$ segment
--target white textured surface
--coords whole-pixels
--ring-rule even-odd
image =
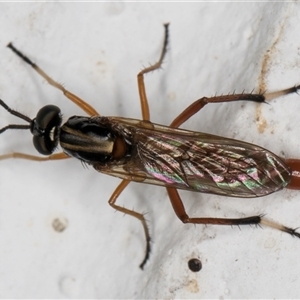
[[[45,163],[34,163],[27,161],[9,160],[0,162],[0,298],[36,297],[57,298],[294,298],[300,297],[300,241],[285,234],[266,228],[245,227],[241,228],[183,225],[174,215],[164,189],[158,187],[131,184],[121,196],[119,203],[135,210],[149,212],[147,216],[154,241],[150,259],[143,272],[138,267],[144,255],[144,239],[141,225],[136,220],[113,211],[106,202],[120,180],[99,174],[91,168],[87,170],[76,160]],[[58,3],[0,3],[0,97],[12,107],[33,117],[41,106],[52,103],[60,106],[66,118],[82,112],[54,89],[48,85],[4,46],[11,41],[52,76],[91,104],[103,115],[117,115],[140,118],[136,75],[143,65],[156,61],[161,47],[164,22],[170,22],[170,46],[163,70],[146,76],[146,83],[153,122],[167,124],[194,100],[203,96],[262,88],[273,90],[288,87],[300,82],[299,22],[300,8],[299,3],[171,3]],[[185,125],[190,128],[256,143],[286,157],[300,157],[299,136],[299,96],[292,95],[262,106],[251,103],[210,105]],[[186,192],[182,193],[188,211],[194,216],[242,217],[264,212],[273,219],[293,227],[300,226],[300,193],[285,190],[261,199],[239,200]],[[29,133],[7,132],[0,137],[0,154],[14,150],[34,153]],[[186,262],[193,257],[199,257],[204,265],[200,273],[191,273]],[[67,229],[59,234],[50,225],[55,218],[67,219]],[[18,121],[0,109],[0,126]]]

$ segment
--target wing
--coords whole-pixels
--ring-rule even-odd
[[[175,134],[173,135],[154,132],[150,135],[145,136],[146,131],[139,131],[138,156],[144,167],[144,170],[153,177],[169,185],[177,188],[230,196],[249,197],[256,197],[266,195],[283,188],[288,184],[290,177],[290,171],[283,161],[272,153],[264,149],[254,145],[230,139],[204,134],[197,134],[193,137]]]
[[[272,193],[285,187],[290,182],[291,172],[282,159],[265,149],[255,145],[240,141],[207,134],[179,129],[175,129],[151,123],[146,126],[136,125],[130,127],[127,123],[135,120],[119,118],[118,122],[125,120],[127,125],[122,124],[123,131],[130,132],[130,137],[133,148],[132,156],[129,162],[121,166],[112,166],[106,170],[98,170],[105,173],[130,180],[159,185],[170,186],[175,188],[214,194],[238,197],[258,197]]]

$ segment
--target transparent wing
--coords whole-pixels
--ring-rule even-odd
[[[122,125],[122,131],[130,132],[133,148],[133,154],[130,161],[121,166],[115,166],[108,169],[99,171],[122,178],[153,184],[170,186],[175,188],[222,195],[240,197],[257,197],[269,194],[281,189],[287,185],[290,179],[291,172],[282,159],[267,150],[255,145],[235,140],[197,132],[171,128],[151,123],[152,128],[141,126],[128,126],[129,119],[118,119],[119,125],[121,120],[126,120],[128,123]]]

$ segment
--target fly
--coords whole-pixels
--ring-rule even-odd
[[[150,116],[144,80],[144,75],[160,68],[167,50],[168,38],[168,24],[165,24],[164,42],[159,60],[154,64],[144,69],[137,75],[139,95],[142,115],[142,120],[119,117],[103,117],[90,105],[55,81],[10,43],[8,47],[29,65],[51,85],[58,89],[70,100],[80,107],[88,116],[73,116],[63,124],[60,110],[57,106],[47,105],[40,109],[36,117],[32,119],[12,109],[0,99],[0,105],[11,114],[26,121],[27,125],[8,125],[0,129],[0,134],[9,129],[29,129],[33,136],[33,144],[42,157],[17,152],[1,155],[0,159],[17,158],[35,161],[44,161],[64,159],[74,157],[92,166],[100,172],[123,179],[109,199],[109,205],[121,212],[137,218],[142,224],[146,240],[146,249],[144,258],[140,266],[142,270],[149,257],[150,249],[150,233],[143,214],[116,204],[117,199],[131,181],[165,186],[176,215],[183,223],[229,225],[266,225],[300,238],[300,234],[296,230],[267,219],[260,215],[243,218],[229,218],[191,217],[187,214],[177,189],[235,197],[250,198],[264,196],[285,188],[300,189],[300,159],[284,159],[259,146],[241,141],[199,132],[179,129],[182,124],[199,111],[208,103],[247,101],[262,103],[281,96],[298,92],[300,85],[276,92],[265,94],[234,94],[211,97],[204,97],[195,101],[174,119],[169,127],[150,122]],[[64,151],[59,153],[53,153],[59,145]]]

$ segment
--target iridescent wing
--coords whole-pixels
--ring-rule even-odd
[[[107,168],[95,167],[99,171],[122,178],[140,182],[175,187],[173,188],[237,197],[257,197],[267,195],[283,188],[288,184],[291,172],[282,159],[265,149],[255,145],[240,141],[203,133],[172,128],[150,123],[144,124],[137,120],[121,118],[110,118],[112,122],[118,120],[118,128],[123,134],[127,134],[132,141],[133,154],[130,160],[122,165]]]

